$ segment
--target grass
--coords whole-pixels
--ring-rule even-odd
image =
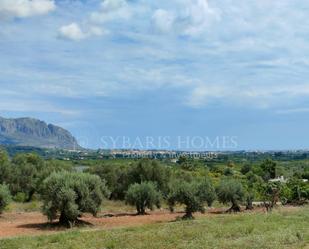
[[[6,211],[9,212],[15,213],[22,212],[30,212],[41,211],[41,207],[42,203],[38,201],[33,201],[24,203],[17,202],[13,202],[8,206]]]
[[[42,209],[42,202],[35,200],[34,201],[22,203],[23,202],[13,202],[6,208],[6,212],[14,213],[25,212],[40,212]],[[124,203],[126,202],[120,201],[115,201],[105,200],[102,206],[102,212],[107,213],[111,213],[115,212],[116,209],[118,213],[135,212],[135,207],[129,206]]]
[[[28,237],[0,240],[0,249],[34,249],[38,248],[47,249],[85,249],[110,249],[114,248],[129,249],[137,249],[141,248],[154,249],[192,249],[207,248],[230,249],[236,248],[247,249],[261,248],[282,249],[286,248],[295,249],[308,248],[309,242],[309,207],[304,207],[300,208],[284,209],[275,210],[271,214],[257,213],[225,214],[200,217],[192,221],[181,221],[157,224],[133,228],[126,228],[95,231],[75,230],[47,236]]]

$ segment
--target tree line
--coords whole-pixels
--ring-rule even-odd
[[[18,154],[10,159],[5,151],[0,150],[0,213],[4,211],[11,200],[23,202],[28,202],[35,198],[42,200],[42,211],[50,221],[58,219],[61,225],[73,226],[81,215],[85,212],[97,215],[105,198],[124,201],[129,205],[136,207],[137,214],[144,215],[148,209],[160,208],[162,203],[166,203],[172,212],[177,205],[184,206],[184,218],[193,218],[194,212],[205,212],[206,208],[212,206],[215,200],[230,206],[226,212],[240,212],[242,208],[253,209],[253,201],[260,201],[269,211],[280,201],[284,204],[290,203],[301,204],[308,202],[309,196],[309,184],[302,179],[302,175],[291,177],[287,183],[268,181],[276,177],[276,162],[267,159],[255,167],[245,164],[238,168],[231,162],[226,162],[226,167],[221,173],[206,165],[201,164],[197,166],[196,161],[185,158],[179,158],[178,163],[174,165],[163,163],[157,160],[144,159],[133,161],[124,161],[119,164],[115,164],[108,160],[98,161],[83,172],[76,172],[74,165],[68,162],[53,160],[44,160],[37,155],[31,153],[27,154]]]

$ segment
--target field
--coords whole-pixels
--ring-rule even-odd
[[[295,249],[304,248],[309,248],[309,207],[285,207],[276,209],[271,213],[265,213],[261,210],[236,214],[221,214],[207,213],[204,215],[198,215],[196,219],[192,221],[176,221],[176,217],[182,214],[169,214],[165,211],[162,213],[153,213],[144,217],[136,216],[127,216],[99,218],[91,220],[95,226],[87,226],[67,231],[61,231],[54,234],[50,234],[12,238],[8,238],[0,240],[0,249],[34,249],[38,248],[53,249],[72,248],[76,249],[133,248],[162,249],[209,248],[227,249],[234,248],[264,248],[281,248],[291,248]],[[46,228],[35,227],[31,227],[43,233],[47,233]],[[118,224],[108,225],[113,223],[118,217]]]

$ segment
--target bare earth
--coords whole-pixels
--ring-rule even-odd
[[[34,235],[49,234],[57,232],[66,230],[65,228],[61,228],[48,224],[47,220],[45,216],[38,212],[25,212],[21,213],[6,213],[0,216],[0,238],[14,237],[18,236],[29,235]],[[96,218],[90,215],[85,215],[80,219],[87,224],[87,228],[94,229],[108,229],[118,227],[131,227],[141,225],[148,224],[171,221],[177,219],[175,218],[183,214],[176,213],[172,214],[166,211],[161,211],[159,212],[152,212],[151,214],[143,216],[138,216],[131,214],[116,214],[111,217],[108,215],[104,217]]]
[[[66,228],[62,228],[54,224],[48,223],[47,218],[39,212],[23,212],[19,213],[5,213],[0,216],[0,239],[2,238],[22,236],[49,234],[67,230]],[[179,217],[183,216],[183,213],[171,213],[166,210],[151,212],[149,215],[139,216],[128,213],[102,214],[97,218],[90,215],[84,215],[81,219],[86,225],[85,229],[109,229],[119,227],[133,227],[141,225],[165,222],[172,221]],[[227,209],[213,209],[205,214],[195,214],[195,216],[204,216],[222,213]],[[257,208],[252,212],[264,212],[263,208]],[[287,211],[295,209],[295,207],[285,207],[284,209]]]

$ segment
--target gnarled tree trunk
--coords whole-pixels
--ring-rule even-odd
[[[230,213],[233,212],[240,212],[241,210],[240,206],[235,202],[232,202],[232,207],[226,211]]]
[[[71,228],[73,227],[76,221],[75,220],[71,220],[67,218],[65,214],[62,211],[59,219],[59,224],[63,226],[65,226]]]

